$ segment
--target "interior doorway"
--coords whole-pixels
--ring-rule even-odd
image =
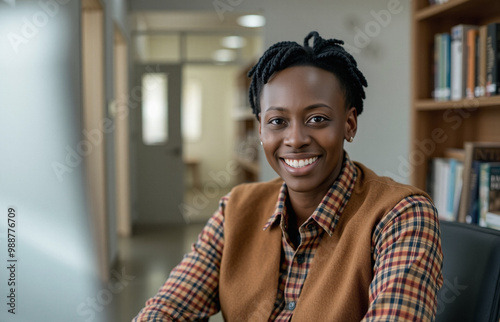
[[[183,68],[183,107],[182,114],[184,158],[187,162],[185,170],[186,180],[183,215],[187,222],[205,222],[218,207],[218,202],[221,197],[229,192],[236,183],[238,171],[234,162],[235,136],[234,107],[237,97],[235,81],[241,67],[236,65],[194,64],[185,64]]]
[[[181,131],[183,168],[180,172],[183,177],[183,196],[176,210],[171,208],[167,211],[181,211],[184,222],[193,223],[204,222],[218,209],[218,200],[240,181],[241,163],[235,161],[241,145],[237,135],[241,117],[242,105],[246,104],[246,89],[241,91],[240,80],[242,72],[259,57],[262,51],[261,28],[250,29],[237,24],[237,19],[242,13],[229,13],[222,22],[215,13],[188,12],[168,12],[142,13],[138,12],[132,16],[134,56],[135,66],[150,66],[177,65],[181,67],[182,74]],[[137,222],[141,222],[141,213],[139,209]],[[138,168],[139,180],[142,170]],[[181,185],[169,182],[177,187]]]

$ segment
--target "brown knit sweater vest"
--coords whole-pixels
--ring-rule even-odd
[[[387,177],[380,177],[361,164],[355,163],[358,176],[351,196],[340,218],[332,236],[324,234],[316,252],[293,314],[292,321],[360,321],[368,309],[369,301],[369,286],[373,277],[372,244],[372,233],[378,222],[401,200],[410,195],[428,195],[413,187],[397,183]],[[282,245],[280,225],[274,225],[263,231],[264,226],[274,212],[282,182],[281,178],[268,182],[241,185],[233,189],[225,210],[224,237],[224,247],[220,271],[219,292],[222,313],[226,321],[267,321],[273,309],[277,293],[281,249]]]

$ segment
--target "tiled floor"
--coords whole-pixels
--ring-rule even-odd
[[[145,301],[156,293],[167,277],[172,268],[181,260],[184,254],[190,250],[191,245],[196,239],[208,218],[217,208],[219,198],[210,198],[208,203],[202,207],[196,217],[190,218],[190,223],[185,225],[155,226],[146,226],[136,227],[133,236],[129,238],[120,238],[118,260],[115,269],[119,275],[126,275],[127,279],[123,288],[115,294],[113,300],[108,308],[112,317],[113,322],[131,321],[144,305]],[[211,318],[210,322],[223,321],[220,314]],[[195,194],[186,194],[186,202],[190,202]]]

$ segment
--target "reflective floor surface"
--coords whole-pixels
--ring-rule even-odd
[[[142,226],[137,228],[131,238],[121,238],[119,242],[119,258],[111,276],[120,276],[123,288],[115,294],[110,306],[110,311],[114,321],[131,321],[144,305],[145,301],[156,293],[167,277],[172,268],[181,260],[184,254],[190,250],[191,245],[196,239],[204,225],[204,223],[169,226]],[[223,321],[220,314],[211,318],[210,322]]]

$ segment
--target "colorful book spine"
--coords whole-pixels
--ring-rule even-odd
[[[491,96],[500,94],[500,27],[500,23],[491,23],[487,25],[487,39],[486,44],[487,48],[486,53],[487,57],[486,72],[486,95]]]
[[[451,71],[451,56],[450,52],[451,40],[450,34],[444,32],[441,36],[442,47],[441,51],[442,55],[440,63],[441,65],[441,80],[442,78],[441,85],[441,100],[449,100],[451,97],[451,83],[450,85],[451,77],[450,73]]]
[[[478,40],[477,51],[478,59],[478,63],[476,68],[477,72],[477,77],[475,93],[475,97],[482,97],[486,95],[486,51],[487,45],[486,47],[487,33],[487,26],[485,25],[479,28]]]
[[[433,96],[435,100],[442,101],[449,100],[451,96],[451,39],[450,34],[446,33],[439,34],[436,34],[434,38],[434,92]]]
[[[468,212],[466,216],[466,222],[472,224],[478,224],[479,220],[479,191],[480,171],[481,161],[473,161],[471,170],[470,175],[470,206]]]
[[[438,211],[439,218],[443,220],[452,221],[456,221],[457,219],[459,201],[462,185],[463,162],[450,158],[433,158],[431,165],[431,171],[429,175],[429,183],[428,190]]]
[[[441,34],[435,34],[434,37],[434,67],[433,65],[434,71],[433,70],[434,78],[434,89],[433,96],[435,100],[441,100],[441,87],[440,68],[441,46]]]
[[[453,221],[457,219],[454,214],[454,204],[456,179],[456,175],[458,160],[453,159],[449,159],[448,162],[449,166],[448,167],[448,180],[447,184],[448,186],[446,190],[447,191],[446,202],[446,217]]]
[[[463,185],[463,172],[464,166],[462,161],[457,161],[455,177],[455,186],[454,188],[455,190],[453,198],[453,217],[456,222],[458,219],[459,208],[460,200],[460,196],[462,191]]]
[[[451,39],[452,43],[451,48],[451,100],[459,100],[467,97],[466,91],[467,81],[468,61],[467,38],[468,30],[477,30],[478,26],[473,25],[460,24],[451,28]]]
[[[491,163],[487,162],[480,165],[480,171],[479,198],[480,210],[480,217],[479,224],[482,226],[488,227],[500,230],[500,163]]]
[[[466,75],[467,73],[466,92],[466,98],[474,98],[475,83],[476,77],[476,41],[478,30],[476,29],[469,29],[466,36],[467,42],[467,70]]]
[[[500,162],[500,143],[496,142],[464,142],[464,158],[463,181],[463,186],[460,198],[458,221],[461,222],[468,222],[467,218],[471,210],[471,199],[473,199],[473,193],[474,187],[473,176],[476,171],[473,165],[473,161],[490,162]]]

